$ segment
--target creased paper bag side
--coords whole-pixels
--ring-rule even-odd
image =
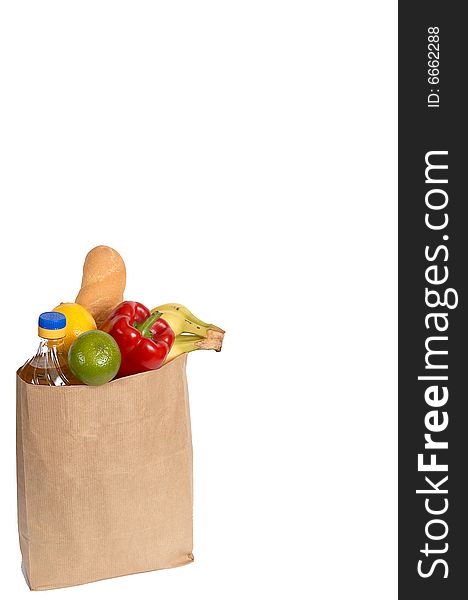
[[[127,574],[182,565],[192,561],[192,451],[187,386],[185,371],[186,357],[182,357],[157,371],[120,379],[100,387],[75,386],[63,388],[49,388],[18,383],[18,521],[23,564],[32,590],[62,587]]]

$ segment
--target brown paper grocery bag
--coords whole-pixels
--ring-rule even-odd
[[[107,578],[182,565],[192,561],[192,446],[186,375],[186,355],[157,370],[119,379],[99,387],[76,386],[64,387],[37,386],[26,384],[17,376],[17,468],[19,537],[25,575],[31,589],[40,590],[70,586]]]

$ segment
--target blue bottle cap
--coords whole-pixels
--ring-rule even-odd
[[[38,322],[39,328],[49,330],[58,330],[66,328],[66,317],[63,313],[57,312],[45,312],[40,315]]]

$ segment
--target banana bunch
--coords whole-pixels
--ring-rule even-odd
[[[165,363],[168,363],[182,354],[201,349],[221,351],[223,339],[225,331],[216,325],[206,323],[197,317],[184,306],[179,304],[171,303],[161,305],[152,309],[152,313],[157,311],[161,313],[161,318],[165,320],[173,330],[176,337],[170,352],[167,357]]]

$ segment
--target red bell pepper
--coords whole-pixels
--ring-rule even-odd
[[[114,337],[121,351],[121,367],[116,377],[130,375],[160,368],[163,364],[174,342],[175,334],[167,322],[159,316],[163,314],[157,311],[152,313],[143,305],[137,302],[124,301],[115,308],[100,328]]]

